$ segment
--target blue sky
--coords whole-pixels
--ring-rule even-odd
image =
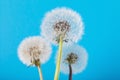
[[[0,80],[39,80],[39,76],[37,70],[37,68],[33,67],[29,68],[25,66],[27,65],[22,64],[18,58],[17,53],[17,49],[20,42],[26,37],[30,36],[39,35],[40,33],[40,25],[45,13],[48,11],[57,7],[66,7],[71,8],[76,11],[80,13],[83,19],[85,26],[85,35],[84,35],[82,40],[78,42],[78,44],[84,46],[86,49],[88,53],[89,57],[88,64],[84,72],[81,73],[73,76],[73,80],[120,80],[120,27],[120,1],[118,0],[65,0],[0,0]],[[53,52],[51,58],[46,64],[42,65],[42,68],[44,80],[53,80],[54,72],[55,68],[54,59],[56,51],[56,47],[53,46]],[[60,80],[67,80],[67,75],[61,74],[60,76]]]

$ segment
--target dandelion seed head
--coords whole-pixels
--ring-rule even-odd
[[[75,11],[72,11],[74,10],[68,8],[62,7],[63,8],[58,8],[54,9],[46,14],[45,17],[42,22],[41,27],[42,33],[40,34],[46,38],[46,39],[55,44],[58,44],[59,38],[61,36],[63,37],[63,41],[66,43],[77,42],[82,37],[84,28],[82,20],[80,15]]]
[[[88,57],[86,50],[82,47],[75,44],[73,45],[68,46],[64,45],[63,48],[63,53],[61,61],[61,65],[60,69],[61,67],[61,72],[65,74],[68,74],[69,72],[69,63],[72,67],[72,70],[73,74],[82,73],[80,72],[84,71],[85,67],[86,68]]]
[[[72,52],[68,54],[65,60],[64,60],[66,64],[71,64],[69,65],[74,64],[77,62],[78,58],[78,56],[74,53]]]
[[[41,37],[37,36],[32,36],[34,37],[29,37],[23,40],[19,46],[18,49],[18,56],[21,61],[28,66],[33,65],[37,66],[38,65],[42,63],[44,63],[49,60],[51,52],[51,48],[50,44],[45,41],[46,40]]]
[[[54,25],[54,30],[57,35],[65,35],[67,31],[68,33],[69,29],[70,26],[67,21],[61,21],[57,23]]]

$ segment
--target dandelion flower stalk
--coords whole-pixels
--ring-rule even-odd
[[[32,63],[35,64],[35,65],[38,69],[40,80],[43,80],[42,71],[40,66],[40,62],[41,61],[37,60]],[[34,62],[35,62],[36,63],[34,63]]]
[[[59,53],[58,51],[57,62],[56,69],[55,73],[54,80],[58,80],[59,79],[60,67],[61,60],[62,56],[62,49],[63,41],[62,36],[60,36],[59,45],[59,51],[58,49]]]
[[[40,80],[43,80],[42,71],[40,66],[36,66],[38,67],[39,77],[40,75]]]
[[[69,80],[72,80],[72,68],[70,63],[69,66]]]

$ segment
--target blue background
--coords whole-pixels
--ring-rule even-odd
[[[44,16],[44,14],[48,11],[57,7],[61,7],[63,6],[74,9],[75,10],[80,13],[83,19],[85,26],[85,34],[79,44],[85,47],[88,53],[89,57],[88,63],[87,67],[84,72],[81,73],[73,76],[73,80],[120,80],[120,1],[118,0],[0,0],[0,80],[39,80],[39,76],[37,70],[37,68],[33,67],[28,68],[26,65],[22,64],[18,58],[17,53],[17,49],[20,42],[26,37],[30,36],[39,35],[40,33],[40,27],[41,21]],[[46,63],[47,64],[42,65],[42,68],[44,80],[53,80],[55,67],[54,60],[55,53],[56,51],[56,47],[53,47],[53,53],[50,60]],[[67,75],[61,74],[60,76],[60,80],[68,80]]]

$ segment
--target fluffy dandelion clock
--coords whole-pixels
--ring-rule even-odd
[[[40,66],[43,62],[44,63],[49,60],[51,52],[51,48],[49,43],[46,42],[43,38],[38,36],[33,36],[35,37],[29,37],[23,40],[19,46],[18,50],[18,54],[19,58],[22,62],[28,66],[36,65],[34,66],[38,67],[40,74],[41,78],[42,78]]]
[[[42,35],[53,43],[58,44],[59,42],[60,36],[62,36],[64,42],[66,43],[73,42],[77,42],[80,38],[81,40],[81,38],[83,34],[83,29],[84,29],[82,20],[80,15],[76,12],[71,9],[63,7],[62,8],[58,8],[54,9],[46,14],[44,19],[43,19],[41,27],[42,31],[41,35],[42,33]]]
[[[46,63],[44,62],[48,61],[49,58],[51,53],[51,48],[49,44],[50,43],[48,43],[42,38],[38,36],[33,36],[35,37],[29,37],[23,40],[19,46],[18,51],[18,55],[20,59],[24,64],[28,65],[28,66],[33,64],[34,65],[38,64],[35,62],[39,61],[41,63]]]
[[[74,44],[73,45],[67,46],[63,46],[63,53],[61,63],[61,72],[66,73],[64,74],[69,74],[69,80],[72,80],[72,74],[75,74],[80,73],[86,68],[88,57],[86,50],[82,47]]]

